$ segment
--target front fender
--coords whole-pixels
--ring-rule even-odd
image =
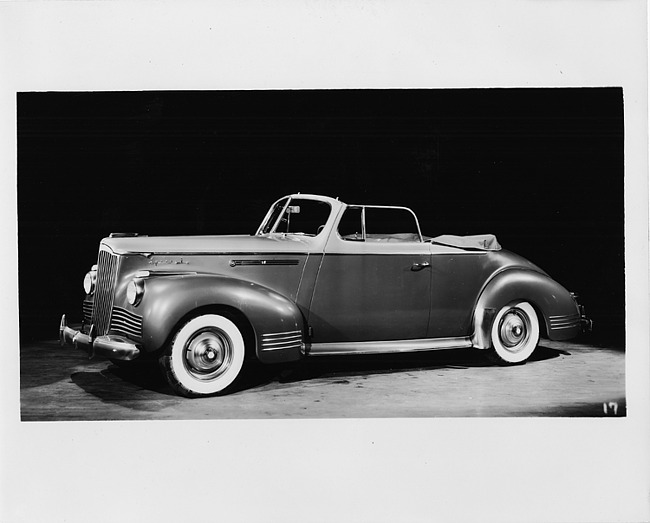
[[[579,309],[572,295],[563,287],[547,275],[527,269],[507,269],[495,275],[486,285],[479,296],[475,307],[473,343],[476,348],[487,348],[491,347],[490,336],[492,320],[500,308],[511,302],[521,300],[529,302],[536,310],[543,326],[542,335],[557,341],[576,337],[581,331]]]
[[[225,276],[215,275],[191,274],[193,275],[154,276],[144,280],[144,295],[138,308],[143,317],[143,347],[148,352],[158,350],[164,345],[183,318],[202,308],[209,307],[226,307],[238,311],[244,315],[252,326],[255,337],[255,351],[259,360],[265,363],[293,361],[301,358],[303,345],[304,321],[299,309],[292,301],[272,290],[254,283]]]

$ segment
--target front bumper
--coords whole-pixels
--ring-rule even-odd
[[[69,344],[88,353],[90,357],[97,355],[112,359],[129,361],[138,358],[141,353],[140,347],[127,338],[119,335],[113,335],[93,336],[93,325],[87,334],[69,327],[67,324],[65,315],[63,315],[61,321],[59,332],[59,339],[61,346]]]

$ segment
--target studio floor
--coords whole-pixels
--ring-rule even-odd
[[[517,417],[626,416],[625,354],[622,349],[596,345],[587,339],[577,343],[542,341],[530,360],[524,366],[502,367],[489,365],[480,352],[472,350],[452,350],[394,355],[368,356],[312,357],[293,367],[257,367],[250,369],[238,389],[226,396],[189,399],[175,395],[163,379],[156,365],[139,365],[125,369],[103,359],[89,359],[83,352],[70,348],[61,348],[56,341],[34,342],[22,345],[20,356],[21,420],[26,421],[215,419],[443,417]]]

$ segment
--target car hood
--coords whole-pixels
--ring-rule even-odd
[[[314,243],[314,238],[304,236],[276,234],[258,236],[238,235],[204,236],[169,236],[149,237],[145,236],[104,238],[101,243],[108,247],[116,254],[204,254],[237,253],[299,252],[307,252]]]

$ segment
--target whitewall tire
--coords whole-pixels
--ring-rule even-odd
[[[536,312],[530,303],[523,301],[518,301],[509,304],[501,309],[497,314],[492,325],[490,333],[492,347],[489,352],[490,359],[497,363],[505,365],[523,363],[531,356],[539,341],[540,333],[539,322]]]
[[[234,383],[244,367],[245,345],[241,331],[233,321],[218,314],[205,314],[191,319],[178,330],[165,352],[160,359],[160,364],[170,386],[179,394],[190,397],[209,395],[221,392]]]

